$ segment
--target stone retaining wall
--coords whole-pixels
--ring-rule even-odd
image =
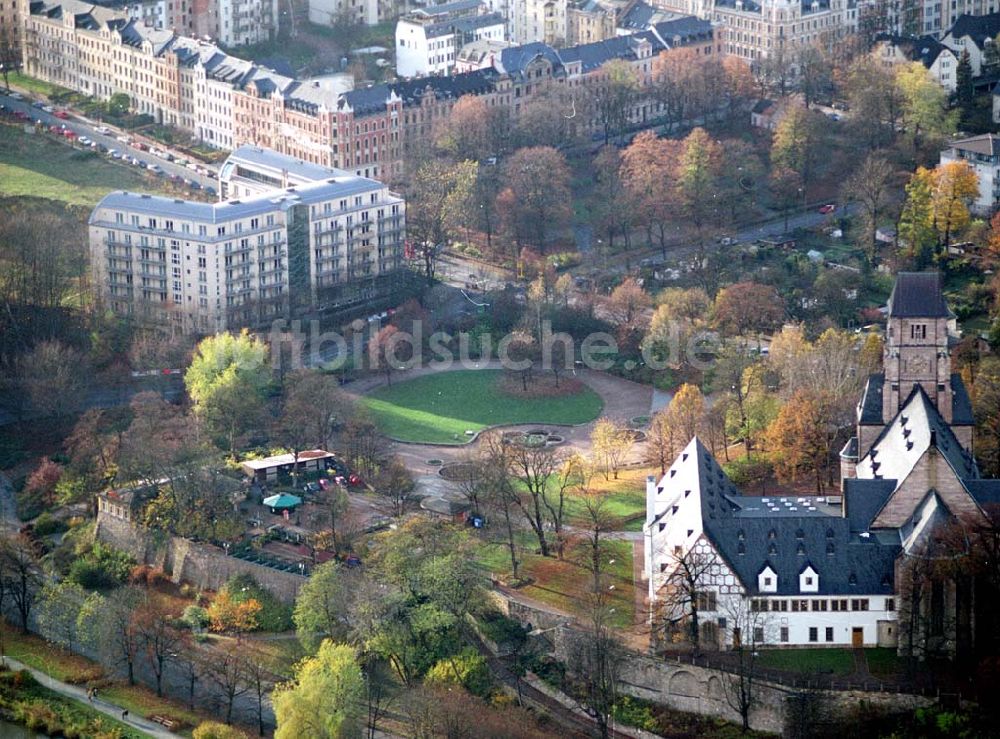
[[[127,552],[138,562],[162,569],[176,583],[187,583],[203,589],[218,590],[233,576],[243,574],[250,575],[282,601],[291,605],[306,577],[228,556],[218,547],[143,529],[125,520],[112,516],[102,511],[98,515],[95,534],[99,540]]]

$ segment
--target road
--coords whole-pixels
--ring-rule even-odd
[[[122,719],[122,708],[98,699],[88,701],[86,689],[54,679],[45,673],[30,667],[10,657],[5,657],[6,665],[15,670],[26,670],[31,673],[36,680],[45,687],[61,695],[72,699],[82,704],[89,704],[94,710],[123,722],[153,737],[160,739],[179,739],[180,735],[172,733],[159,725],[137,716],[130,716],[126,719]]]
[[[26,94],[23,100],[17,100],[4,93],[0,93],[0,104],[15,112],[19,111],[28,114],[32,121],[39,121],[47,127],[54,125],[63,126],[75,132],[79,136],[85,136],[110,149],[116,149],[124,155],[135,157],[150,164],[157,163],[166,174],[197,182],[202,188],[209,187],[219,190],[217,177],[208,164],[199,164],[209,174],[200,174],[190,169],[118,141],[117,137],[129,134],[108,125],[110,133],[106,135],[97,132],[97,128],[100,124],[72,113],[68,119],[61,119],[40,109],[32,106],[32,101]],[[158,148],[165,149],[161,144]],[[121,166],[136,166],[123,164]]]

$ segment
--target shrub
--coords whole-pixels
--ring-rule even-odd
[[[480,629],[483,635],[498,645],[508,645],[516,648],[526,640],[526,632],[519,622],[506,616],[495,610],[488,610],[480,615],[479,620]]]
[[[292,607],[282,602],[268,590],[262,586],[250,575],[238,575],[231,578],[226,584],[224,588],[233,602],[237,604],[252,600],[259,604],[260,609],[256,617],[256,630],[272,632],[286,631],[295,627],[292,618]]]
[[[208,721],[199,725],[192,733],[193,739],[247,739],[247,734],[234,727],[216,722]]]
[[[483,656],[471,648],[466,648],[456,655],[439,660],[427,673],[425,677],[425,683],[429,685],[460,685],[474,695],[486,698],[492,690],[493,685],[490,671]]]
[[[611,713],[614,719],[624,724],[647,731],[654,732],[658,729],[658,723],[649,705],[639,699],[628,696],[622,696],[614,704]]]
[[[210,622],[210,618],[208,612],[205,608],[195,605],[188,605],[185,609],[181,618],[183,623],[193,630],[206,627]]]
[[[102,589],[113,588],[127,581],[135,563],[133,559],[127,554],[110,546],[95,541],[70,566],[68,579],[88,589]]]
[[[65,522],[52,516],[49,512],[44,512],[34,521],[34,530],[37,535],[42,536],[59,533],[66,531],[68,527]]]

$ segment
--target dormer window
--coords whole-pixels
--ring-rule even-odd
[[[768,540],[772,540],[776,539],[776,531],[772,528],[768,533]]]
[[[917,339],[919,340],[926,339],[927,332],[927,328],[926,324],[911,324],[910,329],[911,339]]]
[[[746,554],[746,549],[745,544],[741,543],[739,543],[737,551],[738,555],[742,555],[741,556]]]
[[[797,555],[802,556],[806,555],[805,554],[805,548],[803,544],[799,543],[797,546]]]
[[[777,548],[775,544],[771,543],[768,548],[768,553],[771,555],[776,555],[777,553]]]
[[[856,585],[857,583],[857,578],[855,574],[851,573],[849,576],[849,585]]]
[[[834,537],[834,532],[832,528],[828,528],[826,532],[826,538],[829,539],[833,539]]]
[[[741,528],[738,532],[737,537],[739,541],[745,541],[745,533]]]
[[[804,532],[802,529],[798,529],[795,535],[797,540],[803,540],[804,538]]]
[[[826,552],[828,556],[834,556],[835,552],[835,547],[833,542],[828,542],[826,546]]]

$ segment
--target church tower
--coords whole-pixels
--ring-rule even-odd
[[[950,335],[954,334],[954,315],[948,308],[943,295],[939,272],[905,272],[899,274],[888,303],[888,320],[883,358],[884,376],[882,395],[882,418],[886,421],[893,418],[916,385],[921,385],[942,416],[950,425],[953,419],[953,391],[951,385],[951,362],[948,344]]]
[[[855,466],[865,455],[918,385],[922,389],[965,449],[971,452],[973,422],[971,404],[960,376],[952,373],[949,343],[957,334],[956,321],[944,298],[940,274],[936,272],[904,272],[898,274],[889,302],[882,372],[869,377],[857,409],[857,435],[850,440],[840,454],[842,479],[855,478]]]

